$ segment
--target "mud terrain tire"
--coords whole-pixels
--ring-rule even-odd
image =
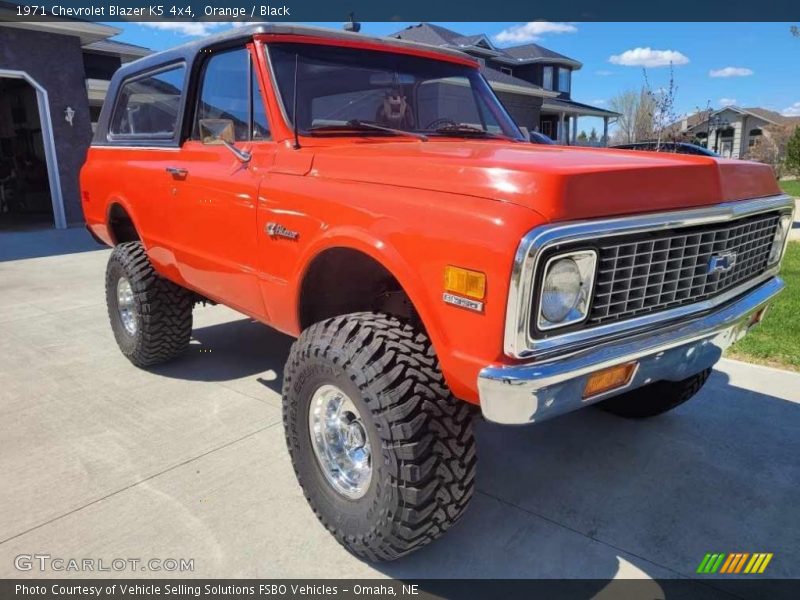
[[[283,379],[283,416],[287,443],[296,475],[307,500],[323,525],[353,554],[371,561],[394,560],[422,547],[446,532],[464,513],[474,489],[476,458],[470,405],[454,398],[444,381],[432,346],[425,334],[389,315],[365,312],[332,318],[310,326],[292,346]],[[363,432],[370,446],[371,477],[360,498],[345,497],[329,480],[313,439],[310,407],[325,386],[334,386],[348,397],[363,422]]]

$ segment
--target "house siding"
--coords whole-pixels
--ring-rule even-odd
[[[521,127],[525,127],[530,131],[535,131],[539,129],[541,110],[543,98],[507,92],[497,92],[497,95],[514,121]]]
[[[0,69],[24,71],[47,90],[66,220],[68,224],[76,224],[84,221],[79,198],[78,174],[92,137],[89,108],[85,84],[84,62],[79,38],[75,37],[4,27],[0,27]],[[65,110],[69,105],[75,112],[72,126],[65,120]]]

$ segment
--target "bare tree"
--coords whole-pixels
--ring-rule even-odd
[[[648,97],[647,101],[642,100],[645,110],[650,112],[651,138],[656,140],[658,148],[664,139],[669,133],[669,126],[677,121],[678,117],[674,109],[677,88],[675,81],[673,64],[670,63],[669,79],[667,85],[655,90],[651,87],[646,69],[643,69],[644,85],[643,91]]]
[[[635,131],[636,115],[639,102],[639,96],[635,90],[628,90],[618,94],[610,99],[610,106],[611,110],[619,114],[617,121],[617,128],[614,134],[614,141],[617,143],[631,143],[635,141]]]
[[[762,129],[762,135],[757,138],[753,146],[749,149],[748,156],[749,159],[768,164],[772,166],[777,178],[780,178],[784,174],[785,160],[790,138],[792,137],[793,130],[791,127],[783,125],[770,125]]]
[[[639,92],[635,116],[634,129],[635,141],[648,141],[653,139],[655,135],[655,123],[654,119],[656,110],[656,104],[652,93],[644,85]]]

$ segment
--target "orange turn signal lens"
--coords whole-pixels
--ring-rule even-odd
[[[444,283],[445,291],[460,295],[466,297],[480,300],[484,299],[486,290],[486,277],[483,273],[449,265],[444,268]]]
[[[630,382],[636,369],[637,363],[633,362],[611,367],[592,373],[587,379],[583,394],[583,399],[585,399],[602,394],[621,387],[627,386]]]

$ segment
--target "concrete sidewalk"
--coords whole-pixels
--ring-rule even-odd
[[[106,250],[0,262],[0,525],[0,577],[61,576],[60,572],[16,571],[14,557],[40,552],[63,558],[194,558],[193,573],[121,572],[120,576],[270,577],[523,577],[538,578],[691,577],[706,552],[773,552],[765,577],[800,577],[800,515],[797,492],[800,479],[800,375],[723,360],[700,395],[668,415],[648,421],[625,421],[592,408],[532,427],[510,428],[480,423],[478,492],[466,517],[440,541],[406,559],[386,565],[367,565],[344,551],[318,523],[296,484],[284,443],[279,394],[281,374],[291,340],[222,307],[197,308],[192,349],[179,360],[150,372],[133,368],[118,351],[108,324],[103,291]],[[700,598],[717,584],[710,578],[697,586]]]

